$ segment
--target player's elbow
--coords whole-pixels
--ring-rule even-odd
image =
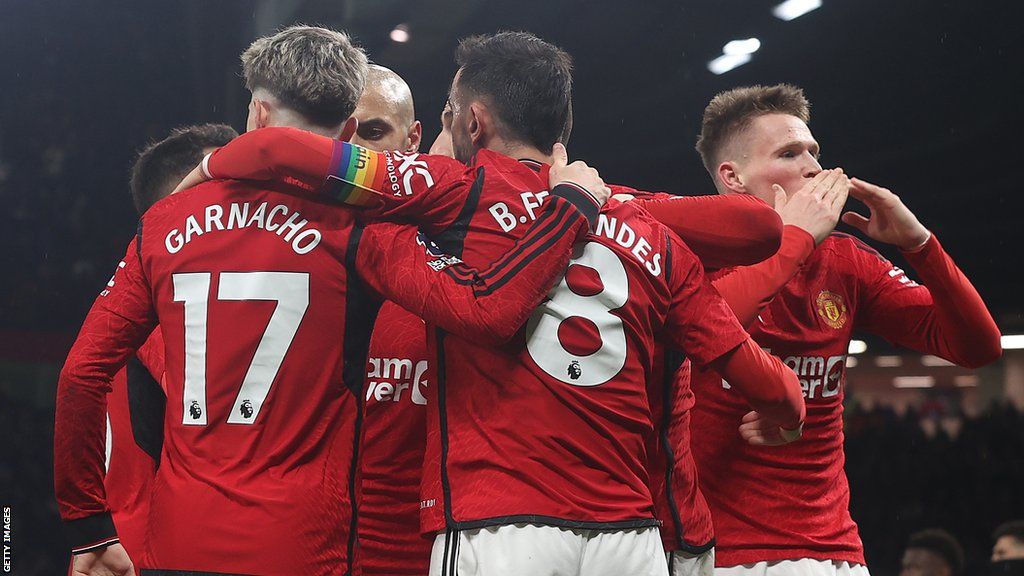
[[[976,347],[967,354],[966,354],[956,363],[966,368],[975,369],[983,367],[996,361],[1002,356],[1003,350],[1001,343],[1001,336],[997,330],[994,334],[985,334],[982,338],[975,342]]]
[[[748,261],[743,265],[752,265],[769,258],[777,253],[782,244],[783,223],[779,214],[766,205],[760,203],[757,207],[753,208],[748,220],[749,244]]]

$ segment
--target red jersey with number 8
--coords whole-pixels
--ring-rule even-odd
[[[610,201],[602,211],[595,231],[576,247],[566,273],[531,318],[519,339],[499,351],[437,331],[434,336],[438,355],[435,394],[428,403],[429,433],[422,506],[424,532],[519,523],[542,524],[597,529],[625,529],[657,525],[648,484],[644,441],[653,425],[645,387],[654,370],[655,337],[662,335],[703,366],[743,343],[747,336],[725,304],[704,277],[701,265],[685,245],[637,204]],[[504,206],[493,218],[526,219],[523,206]],[[472,263],[474,242],[466,242],[463,258]]]

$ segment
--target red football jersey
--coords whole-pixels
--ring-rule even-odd
[[[649,472],[651,476],[651,488],[658,519],[663,523],[660,530],[665,551],[682,550],[691,554],[703,553],[715,544],[715,533],[708,504],[699,488],[690,435],[691,419],[690,411],[694,405],[694,395],[690,385],[692,364],[673,351],[659,351],[661,371],[648,383],[648,392],[655,423],[655,429],[648,442]]]
[[[847,235],[833,234],[811,253],[805,264],[764,309],[748,329],[758,344],[779,358],[798,375],[808,409],[802,439],[787,445],[768,448],[749,446],[736,432],[742,417],[751,408],[714,373],[693,372],[694,387],[698,392],[692,420],[693,444],[701,487],[711,508],[717,537],[716,565],[724,566],[802,558],[865,563],[857,528],[848,511],[849,488],[844,470],[843,433],[843,408],[846,356],[854,329],[877,333],[895,343],[973,364],[971,358],[990,358],[990,351],[973,352],[977,345],[963,345],[959,332],[975,333],[982,342],[999,333],[973,288],[942,252],[934,236],[920,253],[906,255],[936,291],[935,302],[942,293],[945,308],[953,309],[952,320],[937,312],[929,289],[919,285],[865,244]],[[969,306],[970,314],[960,314],[955,307]]]
[[[424,532],[523,522],[588,528],[619,529],[656,525],[648,482],[644,441],[652,427],[645,383],[652,374],[655,335],[663,335],[702,365],[733,349],[748,337],[705,279],[697,259],[675,236],[638,206],[611,200],[602,213],[596,229],[576,251],[564,277],[527,324],[523,340],[499,350],[437,331],[437,375],[428,400],[429,431],[424,478]],[[497,223],[528,221],[530,204],[525,202],[489,209]],[[469,262],[482,255],[471,224],[462,256]],[[494,221],[481,217],[476,225],[485,230]]]
[[[161,408],[164,395],[160,382],[164,372],[164,343],[158,327],[127,365],[117,373],[112,382],[112,389],[107,399],[108,419],[107,456],[104,482],[112,515],[121,542],[132,559],[142,558],[144,554],[151,486],[159,456],[159,444],[148,443],[153,434],[161,435],[163,420],[146,420],[151,407]]]
[[[359,510],[358,528],[363,575],[422,576],[428,572],[432,541],[421,536],[419,528],[419,498],[426,430],[426,389],[429,385],[427,374],[428,358],[425,322],[392,302],[385,302],[381,307],[370,341],[365,394],[364,434],[361,463],[362,477],[362,500]]]
[[[588,227],[582,213],[555,190],[552,202],[489,269],[479,272],[462,265],[457,258],[429,255],[415,242],[416,228],[391,224],[357,225],[352,212],[280,192],[286,185],[253,186],[231,182],[203,185],[161,201],[144,215],[137,238],[108,290],[98,298],[60,376],[54,474],[62,514],[81,550],[103,542],[86,540],[89,533],[99,533],[106,508],[95,455],[102,446],[102,411],[110,377],[159,319],[166,338],[168,404],[162,460],[154,484],[150,521],[148,567],[260,574],[335,574],[352,570],[355,532],[352,509],[359,493],[355,462],[365,359],[377,294],[386,295],[429,320],[481,339],[492,339],[523,322],[565,263],[577,234]],[[462,211],[469,189],[447,181],[445,201]],[[578,200],[584,193],[573,187],[563,193]]]

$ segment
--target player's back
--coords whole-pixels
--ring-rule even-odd
[[[140,253],[166,343],[167,410],[162,461],[156,477],[151,513],[150,562],[152,568],[255,574],[343,574],[350,569],[353,532],[350,527],[355,488],[352,472],[358,421],[358,396],[371,322],[365,320],[376,308],[361,299],[357,284],[346,275],[345,258],[358,240],[349,213],[271,190],[233,182],[215,182],[167,198],[145,213],[140,228]]]
[[[602,212],[596,230],[576,250],[565,275],[528,322],[523,339],[497,351],[445,334],[438,339],[437,402],[428,402],[428,412],[439,421],[432,428],[425,462],[440,461],[440,468],[428,465],[424,473],[424,530],[461,529],[520,522],[581,528],[624,529],[656,525],[648,484],[644,440],[651,431],[651,416],[645,386],[652,371],[654,336],[663,330],[683,271],[673,270],[674,264],[697,265],[694,257],[642,208],[612,200]],[[528,218],[521,208],[507,206],[509,221]],[[476,238],[471,229],[463,258],[469,261]]]

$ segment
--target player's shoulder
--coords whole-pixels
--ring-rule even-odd
[[[673,199],[682,197],[663,192],[653,192],[634,188],[629,186],[618,184],[608,184],[609,189],[611,190],[613,195],[618,194],[627,194],[632,196],[636,199],[644,201],[659,200]]]
[[[839,257],[858,259],[865,259],[883,262],[887,260],[877,250],[855,236],[840,232],[832,232],[822,243],[818,248],[832,253]]]

